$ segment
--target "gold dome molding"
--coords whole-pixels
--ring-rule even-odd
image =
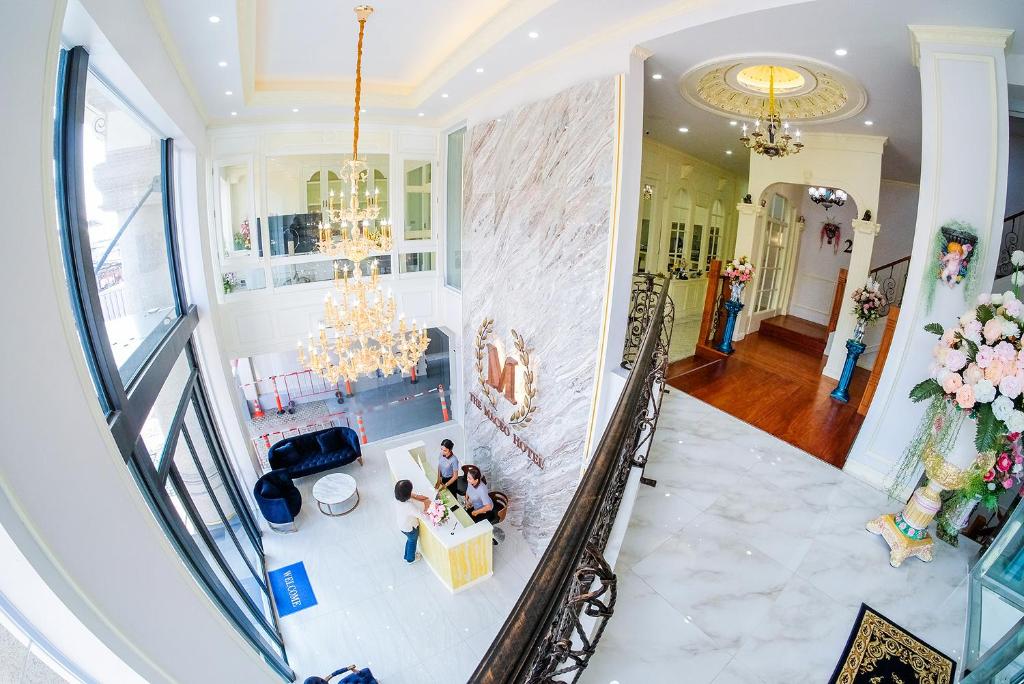
[[[767,88],[759,83],[759,73],[767,72],[767,65],[785,68],[788,87],[781,90],[776,84],[776,101],[781,118],[790,122],[821,123],[842,120],[856,115],[867,105],[867,96],[863,86],[851,76],[829,64],[801,56],[770,54],[747,54],[717,58],[700,64],[686,72],[679,81],[679,90],[685,99],[696,106],[714,113],[732,117],[755,118],[760,116],[767,97]]]

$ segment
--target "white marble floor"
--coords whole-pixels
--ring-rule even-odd
[[[350,664],[371,667],[376,677],[387,684],[466,682],[523,590],[538,561],[517,531],[507,525],[505,542],[494,548],[494,576],[458,594],[449,593],[422,560],[410,566],[402,558],[405,538],[397,531],[392,506],[393,488],[383,454],[385,448],[420,439],[433,446],[445,437],[453,437],[459,454],[458,427],[452,424],[364,447],[364,467],[355,462],[331,472],[346,472],[357,479],[360,496],[358,507],[346,516],[329,517],[320,513],[311,494],[312,485],[323,473],[295,481],[304,498],[295,534],[266,533],[264,543],[268,570],[303,561],[319,604],[279,619],[289,661],[300,682],[311,674],[323,675]]]
[[[964,539],[957,550],[940,543],[933,563],[910,559],[897,569],[890,568],[886,543],[864,529],[865,522],[882,512],[898,510],[900,504],[839,470],[688,395],[673,389],[665,400],[647,472],[658,486],[641,488],[616,568],[620,580],[617,607],[582,683],[790,684],[826,682],[838,661],[862,601],[958,661],[961,656],[966,615],[968,561],[976,556],[977,545]]]

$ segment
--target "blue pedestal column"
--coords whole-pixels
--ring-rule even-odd
[[[715,349],[727,354],[731,354],[735,351],[732,342],[737,316],[744,306],[741,302],[730,299],[724,303],[728,313],[724,328],[722,342]]]
[[[848,352],[841,376],[837,386],[830,394],[832,398],[845,403],[849,401],[849,387],[858,358],[867,349],[865,344],[852,339],[847,339],[846,346]]]

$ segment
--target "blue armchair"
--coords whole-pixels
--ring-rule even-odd
[[[304,680],[304,684],[329,684],[331,679],[344,673],[351,673],[347,676],[340,680],[338,684],[378,684],[372,673],[368,668],[359,669],[354,665],[349,666],[338,670],[325,677],[311,676]]]
[[[345,427],[333,427],[327,429],[290,437],[273,444],[268,453],[268,459],[272,469],[285,469],[292,478],[296,478],[332,469],[358,460],[362,464],[361,450],[357,433],[352,429]]]
[[[299,513],[302,501],[300,492],[292,481],[287,471],[283,469],[275,469],[259,478],[254,487],[254,497],[261,512],[270,525],[291,525],[295,530],[295,518]]]

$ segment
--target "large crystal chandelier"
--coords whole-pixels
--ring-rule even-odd
[[[343,183],[349,186],[348,195],[342,189],[336,197],[333,189],[322,203],[322,217],[319,227],[318,251],[336,258],[347,258],[358,263],[365,259],[372,253],[389,251],[393,245],[390,220],[380,217],[379,188],[372,193],[366,189],[360,199],[359,186],[361,182],[367,188],[368,173],[366,161],[359,158],[358,148],[361,99],[361,69],[364,33],[367,19],[375,10],[370,6],[360,5],[355,10],[359,25],[356,68],[352,158],[344,161],[340,176]]]
[[[804,145],[800,141],[800,133],[798,129],[795,133],[795,142],[790,132],[790,126],[788,122],[783,122],[776,108],[774,81],[774,71],[775,67],[769,66],[769,89],[768,108],[763,117],[764,129],[762,131],[762,119],[756,119],[752,134],[748,136],[746,123],[742,128],[743,134],[740,139],[744,146],[759,154],[772,158],[785,156],[799,153]]]
[[[426,352],[429,342],[426,330],[419,328],[414,320],[410,327],[400,315],[397,333],[393,328],[396,307],[393,295],[384,293],[379,278],[379,264],[375,258],[370,264],[368,277],[362,273],[362,263],[372,252],[391,250],[390,223],[378,223],[380,210],[376,195],[366,195],[362,204],[358,198],[358,182],[365,179],[366,163],[358,159],[358,135],[362,45],[365,23],[374,8],[361,5],[355,9],[359,22],[353,153],[353,159],[345,163],[351,190],[349,198],[331,196],[324,204],[323,220],[320,227],[320,251],[340,259],[352,260],[352,267],[334,262],[333,291],[325,295],[323,320],[316,335],[310,331],[305,348],[299,340],[297,351],[300,365],[311,369],[333,384],[354,380],[362,375],[388,374],[413,368]],[[341,235],[335,240],[331,222],[341,223]]]

